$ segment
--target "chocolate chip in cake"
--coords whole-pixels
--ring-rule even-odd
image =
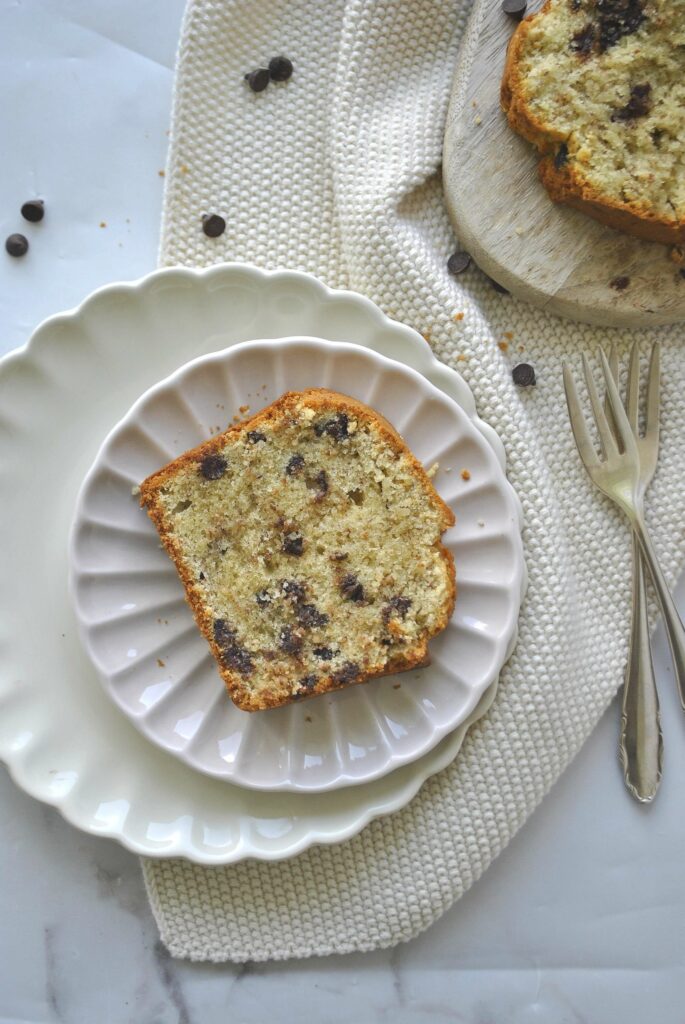
[[[329,647],[314,647],[313,652],[314,656],[320,659],[320,660],[329,661],[334,657],[334,651]]]
[[[471,258],[468,253],[461,251],[455,251],[449,258],[447,262],[447,269],[450,274],[456,276],[467,270],[471,263]]]
[[[348,660],[340,669],[333,673],[331,677],[334,682],[343,685],[349,683],[360,674],[360,668],[358,664]]]
[[[519,363],[512,369],[512,378],[514,383],[520,387],[528,387],[536,385],[536,377],[534,369],[529,363]]]
[[[304,585],[300,582],[296,580],[281,580],[280,584],[282,592],[287,598],[298,602],[304,599],[306,591]]]
[[[204,572],[200,571],[198,579],[201,581],[203,581],[205,580],[205,576]]]
[[[561,169],[568,162],[569,152],[566,143],[562,143],[559,147],[554,157],[554,165],[557,170]]]
[[[255,596],[256,603],[260,607],[268,607],[271,603],[271,596],[267,589],[261,589]]]
[[[382,610],[382,615],[383,621],[387,624],[391,618],[406,618],[407,613],[412,604],[411,599],[404,597],[400,595],[396,595],[389,600]]]
[[[282,550],[284,553],[296,556],[301,556],[303,552],[304,543],[302,535],[295,532],[290,532],[284,536],[282,543]]]
[[[610,283],[610,287],[615,290],[620,291],[626,290],[630,284],[630,277],[625,275],[621,276],[618,276],[612,279]]]
[[[599,17],[599,48],[602,53],[625,36],[635,33],[646,18],[644,10],[644,0],[596,0],[596,7]]]
[[[501,7],[504,13],[518,21],[522,20],[526,10],[527,4],[526,0],[503,0]]]
[[[226,620],[216,619],[213,625],[214,638],[221,651],[221,660],[224,665],[233,669],[243,676],[250,675],[253,670],[253,662],[249,651],[237,640],[235,631]]]
[[[317,422],[314,426],[314,431],[319,438],[324,434],[338,441],[348,437],[349,419],[346,413],[340,412],[330,419]]]
[[[301,471],[305,463],[304,457],[301,454],[297,453],[292,455],[285,467],[285,474],[289,476],[295,475]]]
[[[364,601],[364,588],[357,576],[353,573],[347,573],[342,579],[340,583],[340,589],[347,600],[357,603]]]
[[[685,279],[685,268],[680,268],[679,273],[681,277],[681,278]]]
[[[636,85],[631,88],[630,97],[628,102],[625,106],[614,111],[611,116],[611,122],[629,121],[646,115],[650,112],[651,106],[651,86],[648,82],[643,84]]]
[[[267,440],[266,436],[262,433],[258,431],[249,431],[246,436],[251,444],[256,444],[262,442],[266,442]]]
[[[325,470],[321,469],[316,475],[313,480],[317,492],[316,495],[317,500],[319,500],[325,496],[329,488],[327,475]]]
[[[285,626],[280,630],[279,637],[279,646],[281,650],[290,655],[294,656],[299,654],[302,650],[303,642],[302,637],[298,634],[294,632],[290,626]]]
[[[348,553],[344,552],[335,552],[330,556],[330,560],[334,562],[339,562],[347,560],[349,557]]]
[[[264,90],[268,86],[270,79],[270,74],[268,68],[257,68],[245,74],[244,79],[253,93],[258,93]]]
[[[226,471],[228,466],[227,460],[223,457],[219,455],[212,454],[204,457],[200,464],[200,472],[205,479],[214,481],[220,479]]]
[[[302,696],[309,692],[312,692],[318,682],[317,675],[310,674],[298,680],[298,690],[295,696]]]
[[[29,243],[27,238],[23,235],[18,233],[13,233],[6,239],[5,246],[6,250],[9,255],[15,257],[21,257],[25,255],[29,248]]]
[[[217,214],[212,214],[202,216],[202,229],[206,236],[213,238],[219,237],[225,230],[226,226],[226,222],[224,218]]]
[[[650,136],[655,147],[660,148],[662,138],[664,134],[664,130],[659,128],[655,128],[650,131]]]
[[[34,223],[42,221],[45,212],[43,200],[31,200],[24,202],[21,208],[21,214],[25,220]]]
[[[293,64],[291,60],[286,57],[281,55],[272,58],[269,62],[268,70],[271,80],[277,82],[287,81],[293,74]]]
[[[326,625],[329,621],[329,616],[325,613],[319,611],[314,604],[307,603],[296,605],[295,615],[299,624],[305,628],[312,628]]]
[[[595,39],[595,27],[592,22],[588,22],[585,26],[573,35],[570,45],[570,49],[582,57],[587,56],[591,51],[594,45]]]

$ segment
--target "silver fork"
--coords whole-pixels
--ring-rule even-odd
[[[637,439],[621,400],[617,385],[604,351],[600,350],[607,400],[613,421],[614,433],[604,410],[585,353],[583,357],[584,374],[600,443],[601,459],[598,455],[588,429],[588,425],[580,404],[574,378],[568,365],[564,365],[563,374],[570,419],[576,444],[582,460],[593,483],[622,509],[628,518],[653,581],[669,642],[681,704],[685,710],[685,631],[659,565],[655,551],[644,521],[643,498],[644,492]],[[653,358],[647,395],[645,443],[643,447],[646,454],[648,446],[658,450],[659,389],[658,382],[658,350]],[[637,373],[633,373],[633,392],[637,387]]]
[[[633,597],[630,644],[623,691],[619,748],[626,787],[639,802],[650,802],[656,794],[662,777],[663,745],[658,697],[651,654],[643,557],[634,530],[632,536],[632,581]],[[626,413],[637,444],[640,468],[639,489],[643,497],[656,470],[659,443],[659,419],[660,349],[658,343],[653,346],[650,360],[645,435],[639,434],[639,390],[640,358],[639,345],[636,341],[631,349],[625,405]],[[618,386],[619,364],[616,346],[612,345],[608,362],[614,379]],[[615,434],[616,429],[607,398],[605,408]]]

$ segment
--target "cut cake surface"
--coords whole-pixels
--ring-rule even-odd
[[[287,393],[263,411],[177,458],[141,484],[141,500],[177,568],[197,623],[209,644],[230,695],[238,707],[250,711],[269,708],[426,663],[428,640],[447,625],[456,598],[453,558],[441,542],[442,532],[455,522],[453,514],[438,495],[426,473],[390,424],[368,407],[348,397],[322,389]]]

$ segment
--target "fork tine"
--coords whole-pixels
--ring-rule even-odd
[[[617,430],[616,439],[613,434],[607,417],[604,412],[586,354],[582,353],[582,359],[584,374],[604,458],[608,458],[609,453],[617,450],[617,438],[620,438],[620,428],[614,417]],[[601,356],[609,377],[611,376],[604,352],[600,349]],[[611,411],[614,412],[612,403],[609,397]],[[612,379],[612,385],[616,388],[615,384]]]
[[[656,341],[651,351],[647,391],[645,430],[645,437],[658,443],[659,431],[660,387],[660,343]]]
[[[639,342],[636,340],[631,348],[628,379],[626,403],[626,409],[629,422],[632,429],[636,436],[638,436],[639,425],[638,421],[639,413],[640,358]]]
[[[589,470],[589,466],[598,464],[597,454],[589,432],[587,422],[579,400],[575,380],[568,364],[564,362],[563,367],[563,378],[570,421],[576,445],[585,467]]]
[[[617,347],[615,342],[612,342],[610,349],[608,360],[612,375],[617,383],[619,382],[619,363]],[[610,405],[607,394],[605,392],[604,406],[604,410],[610,424],[614,437],[617,433],[616,426],[611,413]]]
[[[600,355],[607,394],[617,432],[617,440],[625,454],[631,454],[637,457],[637,445],[616,384],[611,372],[605,353],[600,349]]]

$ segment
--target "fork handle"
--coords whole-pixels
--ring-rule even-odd
[[[674,601],[664,578],[649,534],[642,518],[639,514],[633,520],[633,528],[637,536],[654,585],[657,598],[662,614],[671,652],[675,677],[678,688],[681,705],[685,711],[685,631]]]
[[[623,692],[620,740],[620,752],[626,787],[639,802],[650,802],[656,794],[662,777],[663,739],[661,730],[659,704],[651,654],[644,570],[639,542],[633,531],[632,538],[633,568],[633,598],[630,649]]]

